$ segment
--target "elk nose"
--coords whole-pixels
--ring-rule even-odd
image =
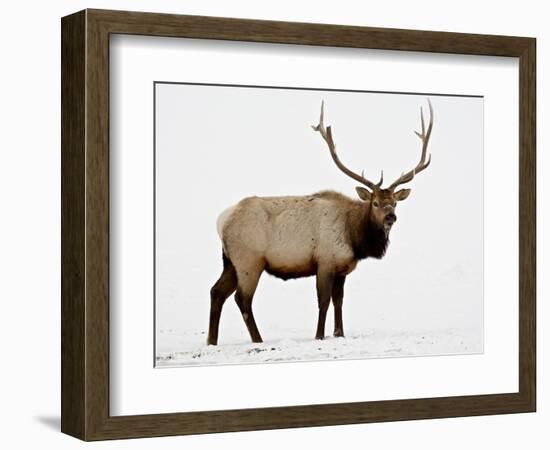
[[[395,214],[393,213],[388,213],[390,214],[386,215],[386,221],[388,224],[392,224],[396,222],[397,218]]]

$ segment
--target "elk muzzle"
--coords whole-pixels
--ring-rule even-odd
[[[387,227],[391,227],[396,221],[397,220],[397,216],[392,212],[391,212],[387,214],[384,219],[384,222]]]

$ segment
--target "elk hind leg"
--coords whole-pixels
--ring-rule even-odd
[[[217,345],[219,325],[220,318],[223,305],[226,300],[237,288],[237,278],[234,266],[228,258],[224,255],[223,257],[224,265],[223,271],[220,277],[211,289],[210,293],[211,297],[211,303],[209,329],[207,341],[207,344],[212,345]]]
[[[252,303],[259,279],[265,265],[258,263],[252,266],[237,272],[238,284],[235,299],[241,313],[250,335],[252,342],[257,343],[261,343],[263,341],[256,324],[252,309]]]
[[[344,289],[345,275],[338,275],[334,277],[332,289],[332,299],[334,310],[334,337],[344,337],[344,333],[342,313],[342,308],[344,293]]]

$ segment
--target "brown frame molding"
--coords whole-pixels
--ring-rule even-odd
[[[509,413],[536,411],[536,126],[536,39],[529,38],[345,26],[100,10],[84,10],[62,19],[62,334],[62,431],[84,440],[93,440],[284,428]],[[520,99],[518,107],[520,118],[519,158],[520,162],[519,213],[519,391],[515,393],[251,409],[130,416],[109,416],[109,63],[109,35],[114,33],[227,40],[479,55],[519,57]]]

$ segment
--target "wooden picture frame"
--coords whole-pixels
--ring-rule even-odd
[[[536,405],[536,212],[535,107],[536,41],[532,38],[281,22],[99,10],[86,10],[62,18],[62,352],[62,405],[61,427],[63,432],[84,440],[94,440],[361,423],[526,412],[535,411]],[[263,408],[128,416],[109,416],[109,35],[118,33],[139,35],[375,49],[513,57],[519,57],[519,224],[519,390],[515,393]]]

